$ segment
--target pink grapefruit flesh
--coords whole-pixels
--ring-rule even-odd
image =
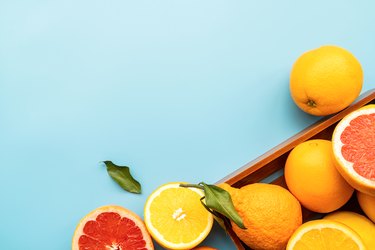
[[[359,191],[371,195],[375,196],[375,104],[370,104],[352,112],[344,117],[337,125],[333,133],[332,142],[335,158],[337,162],[337,168],[340,173],[349,184]]]
[[[349,162],[353,162],[353,169],[360,175],[366,178],[371,180],[375,180],[375,113],[373,114],[365,115],[361,115],[357,117],[350,121],[350,126],[346,127],[341,135],[340,139],[344,145],[342,146],[341,151],[343,158]]]
[[[93,211],[83,218],[77,227],[73,239],[72,250],[123,250],[152,250],[153,246],[151,238],[146,230],[142,220],[137,215],[126,209],[118,206],[104,206]]]

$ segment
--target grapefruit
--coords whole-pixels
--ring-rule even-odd
[[[357,98],[361,91],[363,82],[363,72],[360,64],[353,54],[346,50],[337,46],[324,46],[308,51],[303,54],[297,59],[292,68],[290,78],[290,89],[291,97],[299,108],[312,115],[321,116],[332,114],[337,112],[347,107]]]
[[[154,250],[152,240],[141,218],[130,210],[116,205],[109,205],[107,206],[99,207],[88,214],[80,221],[75,230],[72,242],[72,250],[95,250],[99,249],[118,250]]]
[[[313,139],[301,143],[294,148],[290,153],[287,158],[284,171],[285,180],[288,188],[291,192],[301,203],[304,207],[314,212],[325,213],[331,212],[343,206],[350,198],[353,194],[354,190],[344,179],[337,170],[335,166],[335,162],[332,150],[332,145],[331,141],[319,139]]]
[[[205,239],[211,230],[213,223],[213,216],[205,208],[201,203],[201,199],[204,195],[202,190],[195,188],[190,188],[180,187],[180,183],[168,183],[157,188],[150,196],[146,202],[144,210],[145,223],[148,230],[155,240],[166,249],[190,249],[195,247]]]
[[[359,235],[349,227],[341,223],[325,219],[319,219],[306,222],[296,230],[289,240],[286,250],[326,249],[353,250],[363,250],[367,249]]]
[[[231,222],[233,230],[240,239],[248,246],[252,249],[275,250],[284,250],[289,238],[293,233],[302,223],[302,217],[301,206],[297,199],[285,188],[273,184],[259,183],[255,183],[244,186],[239,189],[231,187],[230,185],[225,183],[218,185],[229,192],[236,210],[243,220],[246,229],[239,228],[235,223]]]
[[[337,162],[336,167],[341,174],[347,181],[351,185],[356,189],[362,192],[375,196],[375,104],[370,104],[350,113],[341,120],[336,126],[332,136],[333,150],[335,158]]]

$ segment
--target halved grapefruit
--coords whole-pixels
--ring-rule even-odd
[[[75,231],[72,242],[72,250],[150,250],[154,250],[152,240],[141,218],[137,215],[129,210],[119,206],[111,205],[99,207],[88,214],[80,221]]]
[[[375,104],[369,104],[349,114],[341,120],[335,128],[332,139],[333,149],[335,157],[337,161],[337,168],[346,181],[356,189],[360,191],[375,196]]]

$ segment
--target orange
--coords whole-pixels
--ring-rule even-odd
[[[286,250],[299,250],[314,249],[318,250],[322,249],[333,250],[339,249],[340,250],[365,250],[366,248],[362,240],[359,235],[347,226],[341,223],[325,219],[321,219],[319,220],[315,220],[304,223],[301,227],[299,227],[291,237],[288,243]]]
[[[233,230],[242,241],[252,249],[276,250],[285,248],[289,238],[293,233],[302,223],[302,216],[300,202],[286,189],[277,185],[261,183],[255,183],[244,186],[239,189],[234,188],[226,184],[220,184],[220,186],[229,192],[236,210],[243,220],[246,229],[241,229],[235,224],[231,222]]]
[[[336,210],[346,203],[350,198],[354,190],[343,178],[337,170],[335,164],[332,148],[332,143],[327,140],[316,139],[303,142],[296,146],[289,154],[285,165],[284,174],[287,186],[291,193],[300,201],[303,206],[312,211],[323,213],[327,213]]]
[[[290,76],[290,91],[292,98],[298,107],[304,111],[312,115],[321,116],[332,114],[337,112],[347,107],[357,98],[361,91],[363,82],[363,73],[362,68],[358,60],[348,51],[342,48],[335,46],[323,46],[306,52],[297,59],[292,68]]]
[[[367,249],[375,249],[375,224],[364,216],[354,212],[348,211],[336,211],[325,216],[324,219],[328,219],[342,223],[346,225],[356,232],[361,238],[364,244],[366,245]]]
[[[367,216],[367,217],[375,223],[375,196],[373,196],[357,191],[357,199],[361,208],[363,211]]]
[[[337,125],[333,133],[332,139],[334,155],[337,162],[337,169],[348,182],[356,189],[362,192],[375,196],[375,104],[370,104],[352,112],[343,118]]]
[[[157,188],[150,196],[147,200],[144,209],[145,223],[148,230],[154,239],[165,248],[170,249],[190,249],[195,247],[205,239],[211,230],[213,223],[213,218],[212,214],[208,212],[202,204],[200,200],[204,195],[202,190],[195,188],[188,188],[180,187],[180,183],[168,183]]]
[[[152,240],[143,222],[140,217],[128,209],[114,205],[109,205],[107,206],[99,207],[88,214],[81,220],[75,230],[72,242],[72,250],[84,250],[107,249],[148,250],[154,249]]]

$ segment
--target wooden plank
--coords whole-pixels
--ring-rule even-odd
[[[303,130],[259,157],[250,162],[217,182],[217,183],[221,183],[225,182],[235,187],[239,188],[245,185],[261,181],[284,168],[287,157],[292,149],[299,144],[310,139],[324,139],[331,140],[333,130],[340,120],[353,111],[368,104],[375,104],[375,89],[372,89],[361,95],[352,105],[340,112],[331,116],[324,118]],[[354,195],[341,209],[359,212],[360,214],[362,212]],[[323,216],[322,214],[319,214],[302,207],[303,220],[306,221]],[[250,249],[242,243],[232,231],[228,233],[239,250]],[[273,183],[287,188],[283,174],[271,182]]]

